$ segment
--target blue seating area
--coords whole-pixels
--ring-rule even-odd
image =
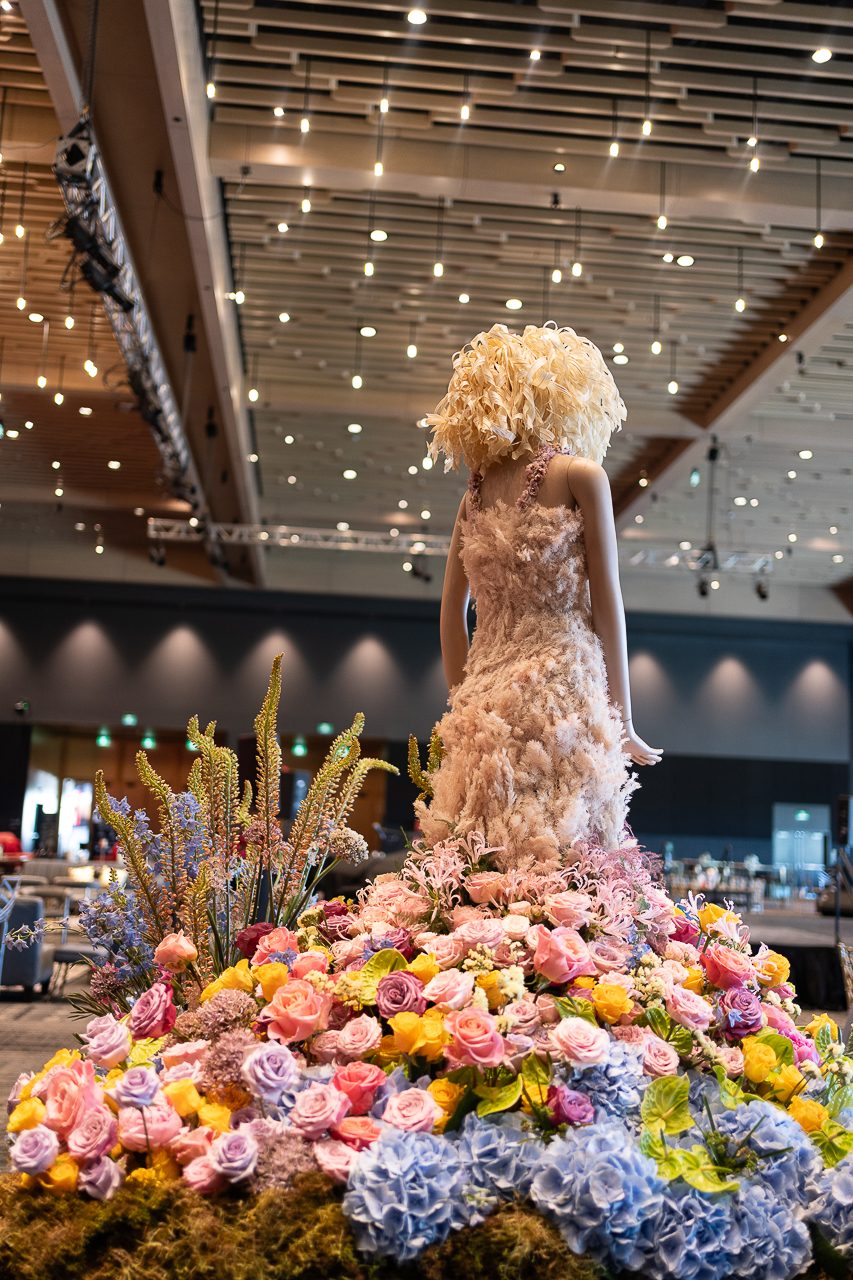
[[[53,968],[54,948],[45,941],[40,941],[23,950],[16,950],[7,946],[3,948],[0,960],[0,987],[22,987],[29,995],[36,987],[46,994]],[[45,914],[44,904],[41,898],[17,895],[14,901],[8,919],[8,931],[13,931],[23,925],[32,925]]]

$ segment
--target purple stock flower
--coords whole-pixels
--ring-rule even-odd
[[[250,1132],[245,1128],[225,1132],[215,1139],[211,1147],[209,1156],[210,1162],[214,1169],[229,1181],[234,1182],[250,1177],[254,1170],[258,1159],[258,1144]]]
[[[413,1012],[420,1015],[426,1010],[427,1002],[423,992],[423,982],[413,973],[406,970],[399,970],[382,977],[377,986],[376,1005],[381,1015],[386,1018],[390,1018],[401,1012]]]
[[[142,1107],[150,1105],[154,1100],[159,1090],[159,1080],[155,1071],[150,1067],[139,1066],[128,1069],[112,1089],[107,1091],[121,1106],[132,1107]]]
[[[45,1125],[40,1124],[20,1132],[10,1152],[11,1163],[18,1172],[33,1176],[43,1172],[52,1165],[59,1151],[59,1141],[57,1135]]]
[[[101,1201],[110,1199],[124,1180],[124,1173],[120,1165],[105,1155],[93,1161],[79,1170],[78,1187],[92,1198]]]
[[[592,1123],[595,1119],[595,1108],[591,1100],[584,1094],[561,1084],[549,1086],[547,1104],[555,1124],[584,1125]]]
[[[761,1030],[763,1018],[760,1000],[756,995],[743,987],[733,987],[723,992],[719,999],[719,1012],[724,1028],[730,1036],[740,1039],[756,1033]]]

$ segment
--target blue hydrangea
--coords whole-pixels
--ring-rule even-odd
[[[409,1261],[429,1245],[442,1242],[452,1230],[462,1225],[461,1205],[465,1184],[465,1173],[455,1146],[445,1138],[423,1133],[400,1132],[388,1128],[377,1142],[358,1155],[350,1174],[342,1209],[352,1224],[359,1248],[368,1252],[395,1258],[398,1262]]]
[[[806,1269],[811,1260],[811,1238],[798,1210],[792,1209],[790,1201],[780,1200],[771,1186],[757,1182],[743,1184],[733,1200],[731,1209],[730,1268],[728,1275],[733,1280],[790,1280]]]
[[[583,1068],[576,1068],[566,1076],[566,1081],[570,1087],[588,1096],[596,1108],[596,1119],[602,1121],[609,1119],[621,1120],[630,1117],[638,1118],[643,1093],[649,1082],[643,1071],[642,1054],[634,1047],[614,1038],[610,1042],[607,1060],[603,1063]]]
[[[646,1260],[644,1272],[651,1280],[725,1280],[730,1274],[729,1242],[732,1225],[730,1197],[704,1195],[677,1182],[665,1188],[663,1209],[657,1228],[656,1251]]]
[[[665,1185],[657,1175],[655,1163],[641,1152],[624,1126],[613,1121],[574,1129],[548,1146],[532,1183],[531,1198],[543,1213],[553,1218],[573,1253],[588,1253],[604,1263],[639,1271],[655,1251],[659,1221],[663,1211]]]
[[[467,1173],[465,1204],[468,1223],[474,1224],[483,1220],[503,1200],[527,1196],[543,1149],[542,1142],[524,1125],[518,1113],[499,1118],[481,1119],[472,1112],[465,1120],[457,1144],[458,1155]]]
[[[761,1158],[755,1173],[745,1180],[766,1186],[781,1203],[788,1206],[807,1203],[810,1183],[819,1175],[822,1163],[815,1146],[801,1127],[779,1107],[771,1103],[759,1101],[741,1104],[731,1110],[721,1112],[714,1117],[717,1130],[727,1137],[729,1153],[734,1154],[739,1146],[746,1145]],[[735,1172],[737,1178],[746,1176]]]
[[[853,1154],[849,1154],[833,1168],[825,1171],[817,1182],[817,1195],[809,1208],[809,1215],[829,1242],[844,1258],[853,1260]]]

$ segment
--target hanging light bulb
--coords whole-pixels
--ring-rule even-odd
[[[257,388],[253,386],[248,391],[248,400],[253,403],[257,402],[259,398],[259,392]]]
[[[816,157],[816,164],[815,209],[815,225],[816,229],[813,238],[813,244],[816,249],[820,250],[823,246],[825,242],[823,234],[821,230],[822,216],[821,199],[821,162],[820,157]]]
[[[758,145],[758,138],[759,134],[758,125],[758,106],[757,77],[753,75],[753,114],[752,131],[747,140],[747,147],[754,151]],[[752,172],[757,172],[760,167],[760,163],[758,155],[754,154],[750,160],[749,167]]]
[[[647,137],[651,135],[652,129],[652,122],[649,118],[645,118],[642,124],[642,130],[643,136]]]
[[[644,118],[642,124],[642,134],[645,138],[652,134],[651,103],[651,29],[647,28],[645,34],[645,105]]]
[[[463,122],[467,122],[470,118],[471,111],[470,104],[466,103],[461,104],[460,111],[460,117]]]
[[[737,254],[737,296],[734,303],[734,308],[737,312],[742,314],[747,308],[743,278],[743,251],[741,247],[738,247]]]
[[[363,379],[361,375],[356,373],[352,376],[351,381],[352,388],[357,390],[363,388]]]
[[[581,259],[581,212],[580,207],[576,207],[575,214],[575,231],[574,260],[571,267],[571,273],[574,278],[581,278],[583,271],[583,267]]]
[[[40,374],[37,378],[37,385],[39,389],[45,389],[47,385],[47,379],[44,374]]]
[[[667,391],[672,395],[677,394],[679,389],[679,385],[676,379],[672,378],[667,385]]]
[[[213,100],[216,95],[216,88],[215,83],[211,80],[209,80],[206,85],[206,95],[209,100]]]
[[[418,353],[418,347],[414,342],[410,342],[407,347],[407,352],[406,350],[407,357],[413,359],[417,357]]]
[[[27,304],[26,298],[20,294],[16,300],[16,308],[20,311],[26,310]]]
[[[300,120],[300,132],[304,135],[310,132],[311,125],[310,118],[307,116],[303,115]]]
[[[365,260],[363,268],[364,274],[368,278],[373,276],[375,269],[373,261],[369,260]]]
[[[662,353],[662,342],[658,339],[654,339],[650,346],[650,350],[653,355],[658,356]]]
[[[443,197],[439,197],[438,202],[438,208],[436,228],[436,245],[435,260],[433,266],[433,276],[437,279],[443,277],[444,273],[443,254],[443,237],[444,227],[445,205]]]
[[[307,214],[311,212],[312,205],[308,188],[305,188],[301,204],[301,210],[303,214]]]
[[[620,145],[617,139],[613,139],[610,144],[609,151],[610,156],[614,158],[619,156]]]
[[[754,173],[759,171],[760,167],[760,157],[756,154],[750,159],[749,166],[750,171]]]
[[[667,385],[667,390],[670,395],[676,395],[679,391],[679,384],[677,378],[677,352],[676,345],[673,341],[671,345],[670,372],[670,379]]]
[[[53,399],[55,403],[59,406],[63,405],[64,399],[64,395],[61,391],[57,391],[54,395]]]
[[[384,163],[380,160],[376,160],[374,163],[374,175],[378,177],[383,176],[384,172]]]
[[[387,96],[383,96],[380,101],[379,106],[380,113],[387,114],[389,110],[389,100]]]
[[[823,234],[821,232],[817,232],[813,238],[813,244],[816,249],[821,249],[825,242]]]
[[[65,316],[64,325],[67,330],[72,330],[75,326],[75,320],[73,315],[69,314]]]
[[[441,278],[444,274],[444,264],[440,261],[436,261],[433,266],[433,274],[435,278]]]
[[[274,118],[279,119],[283,119],[285,115],[285,108],[279,105],[273,108],[273,112]]]
[[[551,277],[552,283],[557,284],[562,283],[562,270],[558,267],[552,268]]]
[[[20,222],[15,225],[15,236],[19,239],[23,239],[26,233],[25,226]]]
[[[661,230],[665,230],[668,224],[667,216],[663,213],[658,215],[657,222],[657,227]]]
[[[300,121],[300,130],[303,135],[307,135],[311,128],[310,117],[310,84],[311,60],[308,56],[305,61],[305,69],[304,90],[303,109]]]

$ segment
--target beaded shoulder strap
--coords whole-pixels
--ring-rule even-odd
[[[472,510],[478,512],[481,510],[481,488],[484,477],[483,471],[476,471],[472,470],[469,474],[468,487],[469,504]]]
[[[552,446],[543,446],[538,451],[533,459],[526,469],[526,476],[525,485],[516,502],[518,510],[525,510],[535,502],[549,465],[552,459],[559,451]]]

